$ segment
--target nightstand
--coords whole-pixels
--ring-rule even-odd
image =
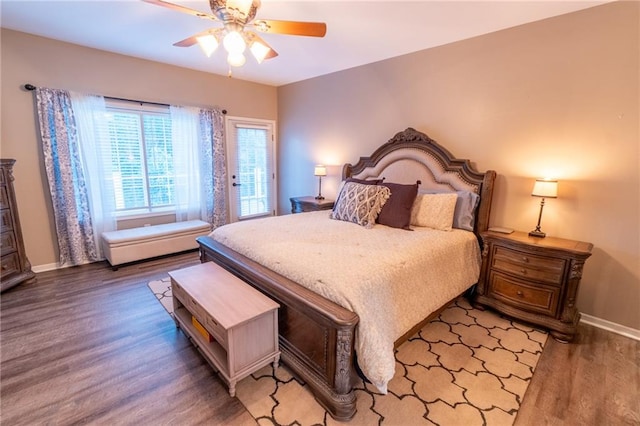
[[[292,209],[291,210],[292,213],[298,213],[314,211],[325,210],[329,210],[333,208],[334,204],[334,200],[326,199],[319,200],[312,196],[306,196],[302,197],[291,197],[290,200]]]
[[[532,237],[522,231],[505,234],[488,231],[481,234],[484,244],[482,255],[482,267],[474,302],[481,306],[487,306],[512,317],[547,328],[555,339],[562,342],[570,342],[577,332],[577,325],[581,315],[575,305],[584,264],[594,246],[590,243],[551,237],[542,238]]]

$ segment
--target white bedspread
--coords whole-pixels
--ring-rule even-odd
[[[371,230],[352,223],[329,219],[328,210],[238,222],[218,228],[210,234],[217,241],[356,313],[360,319],[356,332],[355,347],[359,366],[368,379],[382,392],[386,393],[387,383],[395,374],[394,342],[420,321],[478,281],[480,267],[480,250],[474,233],[455,229],[450,232],[421,228],[409,231],[377,225]]]

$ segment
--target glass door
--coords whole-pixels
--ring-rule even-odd
[[[229,184],[230,214],[232,222],[247,219],[275,215],[275,146],[274,121],[247,119],[235,117],[227,117],[226,123],[229,158]]]

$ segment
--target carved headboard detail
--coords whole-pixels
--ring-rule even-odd
[[[370,157],[362,157],[355,165],[345,164],[343,168],[343,179],[353,177],[362,179],[383,178],[388,182],[405,183],[414,183],[419,180],[421,190],[455,191],[464,190],[477,193],[481,198],[476,214],[475,233],[488,229],[494,181],[496,176],[495,171],[490,170],[483,173],[476,170],[471,164],[469,160],[455,158],[451,153],[425,134],[412,128],[408,128],[398,133],[386,143],[378,148]]]

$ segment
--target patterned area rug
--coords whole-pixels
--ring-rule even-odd
[[[355,387],[357,399],[357,413],[350,423],[342,423],[334,421],[315,400],[303,382],[293,377],[285,364],[274,370],[272,366],[265,367],[237,384],[237,397],[260,425],[448,425],[512,425],[547,338],[546,332],[523,325],[502,317],[493,312],[476,310],[462,297],[453,302],[436,318],[396,350],[396,373],[388,387],[388,394],[382,395],[371,385],[359,379]],[[171,315],[172,307],[170,281],[168,277],[162,280],[150,282],[149,287]]]

